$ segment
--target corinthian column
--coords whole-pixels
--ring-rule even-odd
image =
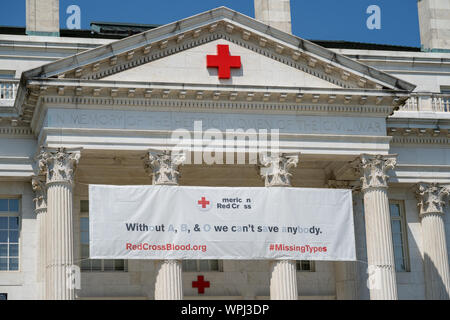
[[[296,261],[290,260],[276,260],[271,262],[270,291],[270,296],[271,300],[298,300],[298,293],[296,271]],[[289,170],[297,165],[298,161],[298,155],[277,154],[269,156],[261,153],[260,158],[261,169],[260,170],[261,177],[265,180],[265,187],[287,187],[291,186]]]
[[[443,221],[445,199],[450,193],[450,188],[446,187],[441,187],[436,184],[432,184],[420,183],[418,186],[417,195],[421,221],[423,238],[424,262],[425,276],[426,298],[433,300],[445,300],[449,299],[450,293],[450,282],[448,256],[447,249],[444,220]]]
[[[47,244],[47,269],[46,280],[49,284],[48,290],[47,299],[62,300],[73,300],[75,297],[74,287],[71,282],[72,278],[69,273],[72,269],[73,263],[73,210],[72,205],[74,176],[74,172],[79,160],[80,155],[79,151],[75,152],[69,152],[64,148],[60,148],[51,151],[43,149],[39,157],[39,167],[41,172],[46,174],[47,197],[48,201],[48,209],[46,222]]]
[[[32,178],[32,188],[34,192],[35,196],[33,200],[35,204],[35,211],[37,219],[39,229],[38,234],[38,255],[37,276],[37,280],[40,285],[40,298],[44,300],[46,297],[46,287],[48,283],[45,278],[46,262],[46,230],[47,222],[46,224],[47,212],[47,190],[44,179],[36,176]]]
[[[145,164],[145,168],[152,177],[153,185],[178,185],[178,179],[180,175],[177,168],[185,162],[185,156],[181,154],[176,155],[169,151],[164,151],[159,153],[153,152],[149,152],[144,162]],[[180,260],[164,260],[157,262],[157,270],[155,286],[155,300],[183,300],[182,273],[182,264]]]
[[[387,171],[394,168],[396,164],[396,155],[390,155],[388,156],[361,154],[360,165],[362,186],[362,190],[364,197],[364,204],[368,263],[370,290],[370,298],[373,300],[397,300],[397,289],[391,225],[388,196],[387,195],[388,183],[387,185],[388,178]]]

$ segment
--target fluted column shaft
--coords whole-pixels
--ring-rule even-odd
[[[270,300],[298,300],[298,291],[296,269],[296,261],[290,260],[276,260],[271,261],[270,292]],[[265,181],[265,187],[287,187],[291,186],[289,170],[297,165],[298,161],[298,155],[276,154],[269,156],[262,154],[260,156],[261,170],[260,174]]]
[[[53,299],[58,300],[72,300],[75,298],[74,293],[74,287],[70,285],[70,276],[68,273],[73,263],[73,223],[72,200],[72,186],[68,183],[61,183],[53,183],[48,186],[49,214],[52,218],[50,234],[51,234],[52,254],[50,261],[50,268],[52,276],[52,284]]]
[[[183,300],[182,271],[182,265],[181,261],[177,260],[164,260],[162,261],[158,261],[157,266],[157,273],[155,287],[155,300]]]
[[[177,168],[185,162],[185,155],[181,154],[173,154],[169,151],[164,151],[162,152],[149,152],[144,162],[144,166],[147,171],[152,177],[152,183],[155,185],[170,185],[174,186],[178,185],[178,179],[180,175]],[[156,265],[155,298],[157,300],[183,300],[182,263],[180,260],[164,260],[162,261],[157,261]]]
[[[46,299],[59,300],[73,300],[75,297],[75,289],[71,282],[72,278],[70,274],[74,263],[73,240],[73,194],[74,172],[79,159],[79,152],[67,152],[65,148],[61,148],[51,151],[44,149],[39,156],[39,166],[41,173],[46,173],[47,201],[47,216],[45,219],[46,247]]]
[[[387,190],[383,189],[372,189],[364,192],[364,201],[366,228],[366,236],[369,273],[374,277],[374,286],[370,290],[370,298],[373,300],[397,300],[397,291],[393,243]]]
[[[418,196],[423,238],[424,265],[425,277],[426,298],[432,300],[448,300],[450,297],[450,281],[448,257],[444,219],[444,198],[450,193],[448,188],[441,187],[436,184],[425,184],[423,183],[419,185],[417,194]]]
[[[445,233],[445,228],[442,214],[435,213],[433,214],[428,214],[422,217],[422,223],[424,259],[426,295],[427,299],[438,300],[448,300],[450,293],[450,282],[448,256]]]
[[[271,262],[271,266],[270,289],[270,300],[298,300],[298,291],[296,271],[296,261],[292,260],[276,260]]]
[[[396,163],[396,156],[366,155],[361,156],[362,181],[363,185],[362,190],[364,197],[364,204],[366,231],[367,255],[368,259],[369,277],[373,277],[373,281],[371,281],[370,294],[371,300],[394,300],[398,299],[397,290],[395,265],[389,203],[387,192],[387,184],[388,176],[386,173],[389,169],[393,169]]]

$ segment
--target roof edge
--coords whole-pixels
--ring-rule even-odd
[[[252,18],[223,6],[184,19],[161,26],[105,45],[85,51],[81,53],[23,72],[22,77],[25,82],[28,79],[38,77],[52,73],[56,73],[60,70],[73,66],[75,68],[91,62],[100,56],[104,57],[113,56],[124,51],[139,47],[143,44],[153,42],[170,35],[175,35],[182,30],[190,30],[205,24],[226,19],[247,27],[295,47],[301,50],[309,52],[319,57],[338,64],[389,85],[398,90],[412,92],[416,86],[412,84],[354,60],[331,50],[320,46],[312,42],[274,28]]]

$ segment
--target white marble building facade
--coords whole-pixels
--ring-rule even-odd
[[[391,50],[325,48],[238,13],[222,7],[120,40],[18,35],[0,35],[0,291],[9,299],[389,299],[448,299],[450,287],[448,251],[450,240],[448,197],[450,182],[450,51],[422,52]],[[139,260],[88,260],[88,184],[148,185],[153,183],[208,186],[280,186],[353,189],[357,262],[213,261],[158,262]],[[181,173],[163,181],[154,178],[159,172],[159,167],[146,161],[150,150],[157,151],[157,157],[173,148],[172,131],[182,128],[193,134],[194,140],[188,151],[192,157],[205,146],[194,139],[195,121],[202,121],[202,130],[279,129],[279,155],[266,163],[258,156],[258,163],[227,163],[171,164],[170,169]],[[231,70],[230,79],[219,79],[217,69],[206,67],[206,55],[217,55],[217,45],[228,45],[231,55],[240,57],[243,66]],[[67,285],[66,269],[72,265],[81,267],[81,288],[74,289]],[[210,284],[203,293],[193,284],[200,276]],[[260,175],[265,166],[282,168],[272,172],[271,178]],[[234,155],[251,156],[237,148]],[[376,275],[376,288],[368,286]],[[265,14],[270,9],[261,1]]]

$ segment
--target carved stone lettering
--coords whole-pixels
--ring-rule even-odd
[[[106,110],[82,110],[52,109],[48,111],[47,126],[51,128],[88,128],[142,130],[170,130],[183,129],[192,130],[195,121],[202,121],[203,130],[214,128],[224,131],[228,129],[268,129],[278,129],[280,133],[307,134],[364,135],[386,136],[385,120],[381,118],[374,118],[327,116],[249,114],[215,113],[177,112],[158,112]]]

